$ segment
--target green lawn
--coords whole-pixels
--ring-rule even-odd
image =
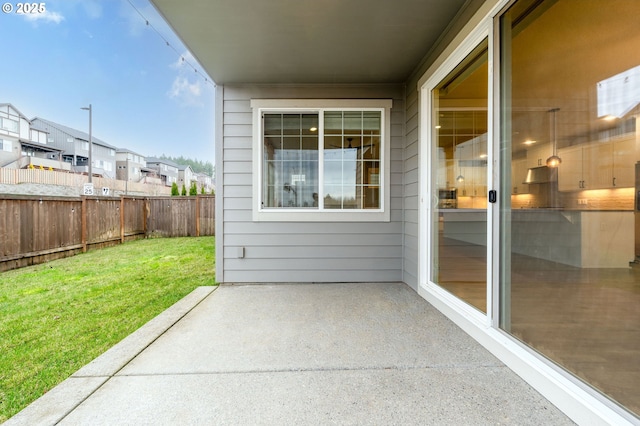
[[[210,286],[215,284],[214,237],[187,237],[140,240],[26,268],[0,273],[0,422],[4,421],[62,381],[83,366],[199,286]]]

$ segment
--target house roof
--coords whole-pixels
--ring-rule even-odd
[[[24,119],[28,121],[27,117],[16,108],[13,104],[9,103],[0,103],[0,109],[1,111],[6,113],[5,109],[9,109],[8,108],[12,109],[17,113],[19,117]]]
[[[39,149],[43,151],[54,152],[64,152],[64,149],[54,147],[41,143],[33,141],[31,141],[20,138],[19,141],[23,146],[30,146]]]
[[[178,164],[170,160],[157,158],[158,157],[146,157],[146,161],[147,165],[150,164],[165,164],[176,168],[180,168]]]
[[[146,157],[146,156],[137,152],[131,150],[127,148],[118,148],[117,150],[116,148],[116,153],[129,153],[142,157]]]
[[[89,137],[88,133],[83,132],[48,120],[38,117],[36,117],[31,120],[31,126],[36,129],[46,131],[50,133],[49,127],[54,128],[67,134],[73,137],[73,138],[82,140],[89,141]],[[97,138],[93,135],[91,135],[92,143],[98,145],[104,146],[115,150],[117,148]]]
[[[477,6],[478,2],[473,0],[268,0],[181,0],[150,0],[215,82],[221,84],[248,83],[404,83],[460,12],[472,3]]]

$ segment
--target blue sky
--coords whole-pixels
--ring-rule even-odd
[[[0,102],[11,103],[31,120],[35,115],[88,133],[88,112],[79,109],[91,103],[93,110],[93,136],[119,148],[127,148],[146,156],[171,155],[214,162],[213,122],[214,84],[147,0],[49,0],[44,3],[46,12],[27,15],[14,13],[18,2],[9,2],[15,7],[12,13],[0,13],[0,38],[3,42],[3,63],[0,67]]]

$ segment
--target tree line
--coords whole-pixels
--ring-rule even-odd
[[[157,158],[165,160],[169,160],[177,164],[187,166],[191,166],[191,169],[196,173],[204,173],[208,175],[213,177],[214,173],[214,165],[208,161],[204,162],[201,160],[195,160],[188,158],[183,157],[185,156],[176,157],[168,156],[163,154]]]

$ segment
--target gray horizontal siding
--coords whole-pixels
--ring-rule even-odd
[[[225,247],[230,246],[239,246],[243,247],[247,250],[254,246],[270,247],[277,253],[278,248],[284,246],[332,246],[339,244],[351,247],[354,250],[368,245],[383,246],[387,248],[389,252],[385,257],[401,257],[401,253],[402,235],[366,234],[365,235],[356,233],[346,234],[339,238],[334,234],[323,233],[319,234],[240,234],[228,233],[227,228],[225,223],[225,233],[224,238]],[[251,263],[251,258],[247,256],[246,261],[247,265]],[[326,251],[326,255],[332,257],[339,258]]]
[[[416,89],[417,82],[412,82],[407,86],[406,103],[405,147],[403,160],[403,221],[404,225],[403,252],[403,281],[413,288],[417,290],[418,286],[419,244],[419,147],[418,139],[419,135],[419,122],[418,93]]]
[[[404,131],[404,111],[403,88],[399,86],[313,86],[225,86],[223,123],[223,208],[222,257],[225,282],[335,282],[400,281],[402,276],[403,227]],[[338,222],[285,223],[279,222],[252,222],[253,193],[252,112],[249,101],[253,98],[315,98],[319,99],[390,98],[394,100],[391,118],[391,206],[391,221],[382,223]],[[241,247],[245,257],[239,256]]]
[[[250,248],[251,254],[261,259],[310,259],[327,258],[329,253],[334,257],[342,259],[390,259],[388,247],[379,245],[366,247],[362,247],[358,250],[353,250],[353,247],[344,245],[326,245],[304,246],[296,245],[288,246],[279,244],[277,252],[270,246],[254,246]],[[237,246],[230,246],[226,248],[225,257],[232,259],[237,257]]]
[[[400,223],[375,223],[376,232],[371,232],[372,228],[371,223],[363,222],[333,222],[329,224],[325,222],[297,222],[293,223],[269,222],[229,222],[225,224],[225,232],[229,232],[240,235],[243,234],[253,235],[260,234],[275,234],[283,236],[288,235],[314,235],[319,234],[342,240],[348,235],[355,239],[354,244],[359,243],[355,237],[361,234],[400,236],[402,230]]]
[[[376,270],[390,270],[397,269],[398,265],[398,258],[295,258],[295,262],[292,262],[290,258],[257,258],[253,257],[252,266],[258,268],[262,271],[277,271],[286,270],[287,272],[296,271],[307,271],[314,270],[323,272],[327,270],[342,271],[354,271],[354,263],[357,263],[358,269],[367,271]],[[244,259],[233,258],[229,258],[224,261],[228,268],[238,270],[244,269]],[[250,249],[246,251],[246,256],[255,256],[254,251]]]

